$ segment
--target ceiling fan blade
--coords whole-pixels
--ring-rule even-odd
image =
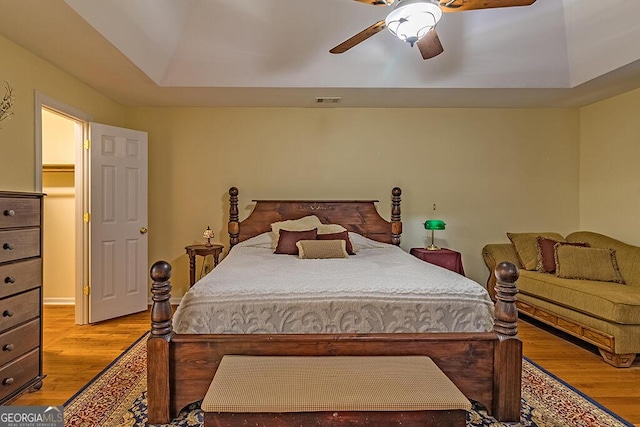
[[[497,8],[519,6],[528,6],[534,3],[537,0],[440,0],[439,5],[443,12],[454,12],[479,9]]]
[[[435,28],[433,28],[421,39],[417,43],[418,48],[420,51],[424,60],[432,58],[444,52],[443,47],[436,32]]]
[[[369,4],[371,5],[380,6],[388,6],[394,3],[395,0],[354,0],[356,1]]]
[[[343,53],[360,43],[384,29],[386,25],[384,20],[381,20],[362,31],[338,45],[331,49],[329,53],[338,54]]]

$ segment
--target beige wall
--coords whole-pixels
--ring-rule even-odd
[[[3,121],[0,131],[0,190],[33,191],[35,187],[34,154],[34,143],[35,114],[34,105],[35,91],[37,90],[93,116],[95,121],[118,126],[123,125],[125,109],[52,65],[42,60],[19,46],[0,36],[0,82],[8,81],[14,89],[15,99],[14,114],[10,119]]]
[[[421,223],[435,216],[445,220],[448,229],[436,234],[437,244],[461,250],[468,276],[484,284],[487,273],[480,255],[482,246],[489,242],[506,241],[505,231],[555,230],[565,234],[578,227],[578,146],[579,116],[577,110],[407,109],[239,109],[196,108],[160,109],[130,109],[127,126],[149,131],[149,190],[150,260],[165,259],[174,264],[174,295],[187,289],[188,267],[184,245],[202,241],[202,230],[209,224],[217,234],[216,241],[227,243],[226,227],[229,186],[236,185],[240,191],[241,216],[246,217],[252,198],[378,198],[384,217],[389,217],[391,188],[397,185],[403,189],[402,213],[404,225],[402,248],[424,245],[427,235]],[[438,203],[435,215],[432,210],[433,203]]]
[[[554,230],[564,234],[579,228],[594,228],[588,217],[600,218],[597,204],[589,201],[597,191],[587,189],[599,175],[592,164],[604,154],[595,145],[595,134],[607,128],[602,115],[615,123],[631,116],[639,101],[636,92],[580,110],[408,109],[243,109],[189,108],[169,109],[124,108],[0,36],[0,80],[9,80],[16,92],[15,116],[0,129],[0,189],[32,191],[34,186],[34,93],[35,89],[93,115],[95,121],[149,131],[149,152],[150,262],[162,258],[173,262],[176,296],[185,291],[189,273],[183,246],[201,240],[202,230],[209,224],[219,236],[214,240],[226,242],[227,190],[232,184],[240,187],[241,215],[246,216],[252,198],[379,198],[383,215],[389,216],[390,190],[396,185],[403,187],[403,249],[423,245],[428,236],[422,226],[425,219],[436,217],[446,220],[448,229],[436,234],[438,244],[462,251],[468,276],[483,283],[487,274],[480,258],[481,247],[488,242],[506,241],[505,231]],[[605,137],[624,150],[614,162],[638,157],[630,155],[633,123],[626,123],[630,131],[616,137],[619,125],[613,123]],[[634,206],[625,215],[622,227],[629,230]]]
[[[640,215],[640,119],[640,89],[613,98],[590,105],[581,109],[580,186],[580,228],[606,234],[630,244],[640,245],[640,228],[638,219]]]

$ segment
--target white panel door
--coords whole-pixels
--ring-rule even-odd
[[[148,305],[148,271],[147,200],[147,134],[143,132],[92,123],[90,127],[89,171],[90,177],[89,192],[90,220],[89,224],[90,254],[90,269],[89,322],[91,323],[146,310]]]

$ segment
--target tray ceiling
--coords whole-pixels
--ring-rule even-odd
[[[343,54],[333,56],[327,50],[385,16],[391,8],[376,7],[348,0],[235,0],[231,1],[211,0],[0,0],[4,12],[0,18],[0,33],[124,105],[163,106],[313,106],[318,95],[343,97],[339,105],[373,107],[503,107],[578,106],[640,86],[640,26],[634,17],[640,16],[640,1],[618,0],[615,8],[603,0],[539,0],[531,6],[444,14],[437,30],[446,52],[435,58],[423,62],[418,51],[384,31]]]

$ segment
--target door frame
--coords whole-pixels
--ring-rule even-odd
[[[76,122],[75,131],[75,162],[74,173],[75,195],[75,237],[74,248],[76,269],[74,274],[75,314],[75,323],[81,325],[88,324],[89,318],[89,305],[88,296],[84,295],[84,286],[89,280],[88,224],[82,220],[84,212],[88,212],[88,187],[87,152],[84,148],[84,142],[88,137],[88,123],[94,119],[91,115],[72,106],[36,90],[34,103],[35,111],[35,192],[42,192],[42,171],[43,167],[42,154],[42,108],[46,108],[68,117]]]

